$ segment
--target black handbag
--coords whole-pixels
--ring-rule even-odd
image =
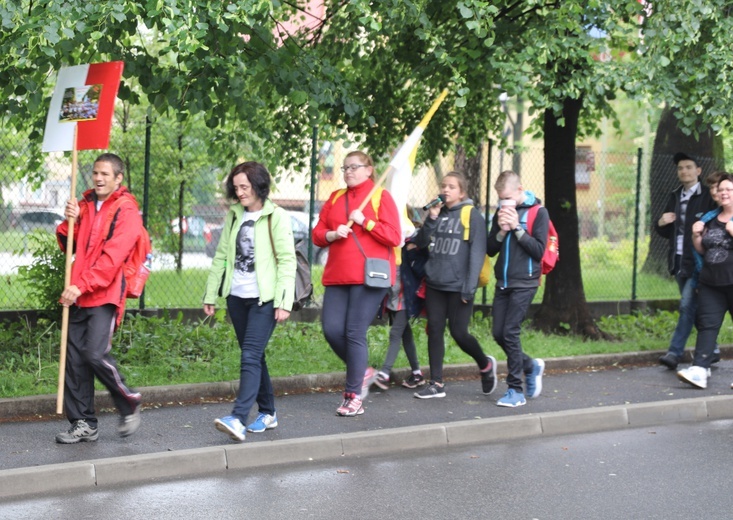
[[[365,258],[364,279],[364,285],[368,287],[377,288],[387,288],[391,287],[391,267],[388,259],[374,258],[367,257],[358,239],[354,233],[351,233],[355,240],[362,254]]]

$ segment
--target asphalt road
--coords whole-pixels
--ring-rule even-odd
[[[733,496],[730,492],[730,469],[733,465],[733,420],[720,420],[541,438],[381,456],[367,456],[334,461],[273,467],[254,471],[232,471],[220,476],[117,486],[89,492],[72,492],[0,501],[0,518],[21,520],[43,518],[47,520],[75,518],[113,519],[290,518],[333,520],[432,518],[458,519],[469,518],[539,520],[684,519],[688,518],[723,519],[733,518]]]
[[[277,397],[279,428],[260,434],[248,434],[246,443],[253,443],[362,432],[371,432],[395,428],[479,419],[509,418],[533,414],[702,397],[733,395],[729,385],[733,378],[733,360],[724,360],[715,368],[707,390],[696,389],[679,381],[673,372],[659,366],[591,368],[568,370],[552,370],[554,360],[548,360],[548,372],[544,378],[544,389],[541,396],[516,409],[497,407],[494,402],[507,390],[503,381],[491,396],[483,396],[475,367],[467,369],[472,379],[448,381],[446,388],[447,398],[425,400],[415,399],[412,391],[396,386],[386,392],[372,391],[366,402],[366,414],[352,418],[335,417],[335,411],[341,400],[340,393],[310,392]],[[132,437],[122,439],[116,436],[117,415],[103,412],[100,417],[100,436],[98,442],[59,446],[54,441],[55,434],[69,427],[63,416],[45,415],[32,422],[14,420],[0,424],[0,470],[88,460],[218,446],[229,443],[229,437],[213,428],[213,420],[231,412],[231,396],[209,397],[196,404],[178,405],[177,387],[169,387],[162,392],[158,389],[157,401],[151,402],[151,395],[143,390],[145,404],[140,431]],[[334,374],[336,380],[344,378],[342,374]]]
[[[336,417],[334,412],[340,401],[340,393],[324,390],[343,384],[343,373],[276,380],[279,427],[260,434],[248,434],[245,444],[235,443],[213,427],[213,420],[231,412],[231,384],[199,385],[142,389],[145,404],[140,431],[123,440],[115,435],[116,414],[100,413],[100,434],[98,442],[63,446],[54,442],[55,433],[69,427],[66,419],[43,411],[54,410],[54,395],[14,400],[0,399],[0,498],[0,502],[42,492],[49,497],[61,492],[92,494],[139,483],[156,486],[166,479],[187,478],[226,479],[246,468],[250,475],[269,475],[279,463],[298,468],[305,462],[334,468],[334,461],[349,463],[365,458],[401,457],[412,452],[424,455],[482,444],[493,453],[497,446],[510,445],[515,441],[614,430],[624,431],[641,427],[654,428],[678,423],[695,428],[702,422],[733,418],[733,361],[726,349],[723,360],[714,370],[707,389],[701,391],[679,381],[673,372],[654,364],[657,353],[586,357],[548,360],[542,395],[516,410],[494,405],[506,388],[502,382],[492,396],[483,396],[475,366],[446,367],[447,398],[418,401],[409,390],[396,386],[385,392],[372,392],[366,401],[366,414],[352,418]],[[520,477],[505,469],[506,461],[486,469],[493,482],[495,473],[510,481]],[[664,481],[673,477],[667,471],[651,477]],[[674,479],[673,493],[687,495],[687,488],[678,488]],[[675,461],[678,451],[670,448],[668,458]],[[415,470],[414,478],[432,478]],[[30,417],[28,409],[39,411]],[[100,395],[98,407],[106,400]],[[684,462],[677,471],[686,471]]]

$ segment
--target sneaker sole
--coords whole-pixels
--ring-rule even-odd
[[[216,429],[220,431],[229,435],[232,440],[240,442],[244,441],[246,437],[245,435],[241,435],[231,429],[225,424],[217,419],[215,421],[215,425]]]
[[[266,430],[270,430],[276,428],[279,424],[276,422],[268,426],[267,426],[263,429],[253,429],[249,427],[245,428],[248,432],[257,433],[262,433],[266,431]]]
[[[708,388],[707,387],[707,382],[703,385],[696,381],[689,379],[683,375],[678,372],[677,375],[678,379],[693,386],[697,388],[704,389]]]
[[[536,360],[540,368],[539,373],[535,377],[535,390],[532,395],[528,395],[528,397],[533,399],[539,397],[542,391],[542,378],[544,373],[545,367],[545,362],[542,360]]]
[[[519,407],[525,405],[526,405],[526,399],[525,401],[516,403],[504,403],[497,401],[497,406],[513,408]]]
[[[414,385],[411,385],[405,382],[401,383],[404,388],[413,389],[417,388],[426,384],[426,383],[424,380]]]
[[[442,392],[434,394],[426,395],[422,395],[417,392],[413,394],[415,398],[422,399],[443,398],[446,396],[446,392]]]
[[[389,384],[384,384],[376,380],[375,380],[373,384],[378,388],[385,391],[389,389]]]
[[[364,414],[364,410],[363,405],[360,409],[355,412],[344,412],[336,411],[336,415],[342,417],[353,417],[355,416]]]
[[[482,391],[484,395],[489,395],[494,392],[498,384],[496,376],[496,359],[492,356],[487,356],[491,363],[492,367],[490,371],[492,375],[493,381],[493,386],[488,392],[484,390],[482,385]]]

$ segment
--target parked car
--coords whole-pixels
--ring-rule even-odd
[[[197,216],[188,216],[184,217],[181,225],[177,217],[170,221],[170,229],[173,234],[178,235],[183,229],[184,237],[184,251],[191,252],[197,252],[206,251],[211,237],[211,232],[209,224],[201,217]]]
[[[291,219],[291,223],[295,245],[300,249],[307,258],[309,241],[308,214],[300,211],[287,211]],[[221,235],[222,226],[209,226],[208,238],[205,234],[206,244],[205,253],[212,259],[214,255]],[[328,248],[323,249],[313,245],[313,262],[324,266],[328,256]]]
[[[24,234],[39,229],[53,233],[58,225],[65,220],[65,216],[58,212],[50,210],[35,210],[16,214],[14,220],[14,226],[20,229]]]

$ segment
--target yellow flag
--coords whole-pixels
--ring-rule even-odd
[[[446,88],[436,100],[418,125],[408,137],[394,155],[389,165],[390,172],[386,181],[386,188],[392,196],[402,216],[401,221],[403,240],[414,233],[415,228],[407,214],[407,201],[411,186],[412,174],[414,168],[418,148],[421,137],[431,118],[448,94],[448,90]]]

